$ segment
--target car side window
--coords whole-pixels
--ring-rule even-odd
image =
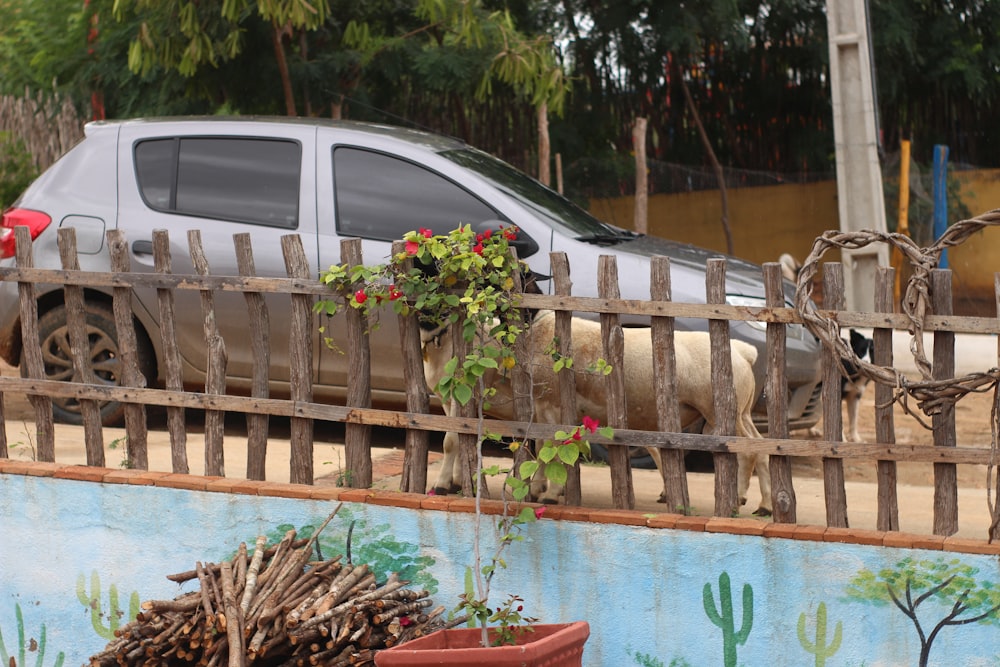
[[[159,211],[293,229],[297,227],[300,183],[301,147],[297,142],[271,139],[212,137],[185,137],[140,141],[135,148],[135,163],[141,194],[149,207]]]
[[[462,224],[474,224],[503,219],[499,213],[462,187],[429,169],[405,160],[368,150],[346,147],[336,147],[333,152],[337,229],[341,235],[388,241],[400,239],[408,231],[425,228],[444,235]]]

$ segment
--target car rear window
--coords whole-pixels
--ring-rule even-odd
[[[347,147],[336,147],[333,155],[337,218],[337,229],[341,235],[388,241],[399,239],[408,231],[425,228],[444,235],[461,224],[472,224],[501,219],[501,215],[473,194],[437,173],[408,161],[372,151]]]
[[[135,148],[135,162],[139,186],[146,204],[157,211],[273,226],[292,229],[297,227],[300,183],[301,147],[297,142],[271,139],[211,137],[159,138],[138,142]]]

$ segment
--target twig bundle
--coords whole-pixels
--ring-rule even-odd
[[[275,545],[267,546],[265,536],[258,537],[252,555],[243,542],[232,560],[218,564],[197,562],[194,570],[167,576],[178,584],[197,579],[200,588],[169,600],[144,601],[136,618],[116,631],[116,638],[90,660],[91,667],[181,665],[244,667],[250,666],[295,665],[345,666],[374,664],[374,652],[464,621],[444,621],[442,606],[432,610],[428,591],[410,591],[394,572],[380,585],[366,564],[343,563],[340,556],[325,560],[311,560],[316,538],[339,510],[339,506],[309,539],[299,539],[292,529]]]

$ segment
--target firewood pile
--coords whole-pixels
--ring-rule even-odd
[[[293,529],[276,544],[268,547],[264,536],[258,537],[252,555],[244,542],[233,559],[219,564],[197,562],[195,569],[166,577],[180,584],[197,579],[199,588],[169,600],[144,601],[137,618],[116,630],[116,638],[90,660],[91,667],[185,665],[242,667],[246,666],[307,665],[327,666],[374,665],[374,652],[464,621],[464,617],[447,622],[442,615],[444,607],[433,608],[428,592],[409,590],[394,572],[382,583],[378,583],[366,564],[345,563],[341,556],[325,560],[313,560],[313,550],[319,534],[339,510],[339,506],[309,539],[298,539]]]

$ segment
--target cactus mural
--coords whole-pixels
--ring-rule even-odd
[[[78,601],[90,610],[91,622],[96,633],[101,637],[109,640],[114,638],[114,632],[120,625],[124,614],[119,605],[118,589],[113,583],[108,590],[109,604],[107,613],[102,612],[101,587],[98,571],[94,570],[91,575],[91,592],[87,595],[85,575],[80,572],[77,582],[76,590]],[[129,605],[128,620],[132,620],[139,613],[140,601],[138,592],[134,591],[130,596]],[[102,622],[107,619],[107,626]]]
[[[817,608],[816,615],[815,638],[811,642],[806,636],[806,613],[801,613],[798,621],[797,630],[798,639],[805,651],[815,656],[814,667],[825,667],[826,660],[839,650],[842,639],[842,622],[838,621],[835,628],[832,643],[827,644],[827,609],[824,602],[820,602]]]
[[[733,604],[731,594],[730,576],[724,570],[719,577],[719,609],[716,608],[710,583],[706,583],[703,589],[703,603],[705,611],[711,622],[722,630],[723,634],[724,663],[725,667],[737,667],[737,646],[745,644],[752,628],[753,620],[753,594],[752,587],[747,583],[743,585],[742,606],[742,622],[739,630],[735,630]]]
[[[17,626],[17,656],[9,655],[3,638],[2,629],[0,629],[0,664],[13,667],[27,667],[27,652],[37,653],[35,660],[36,667],[43,667],[44,663],[46,647],[46,626],[42,624],[37,641],[33,638],[26,638],[22,611],[19,604],[15,604],[15,615]],[[53,667],[62,667],[65,656],[63,652],[59,652]]]

